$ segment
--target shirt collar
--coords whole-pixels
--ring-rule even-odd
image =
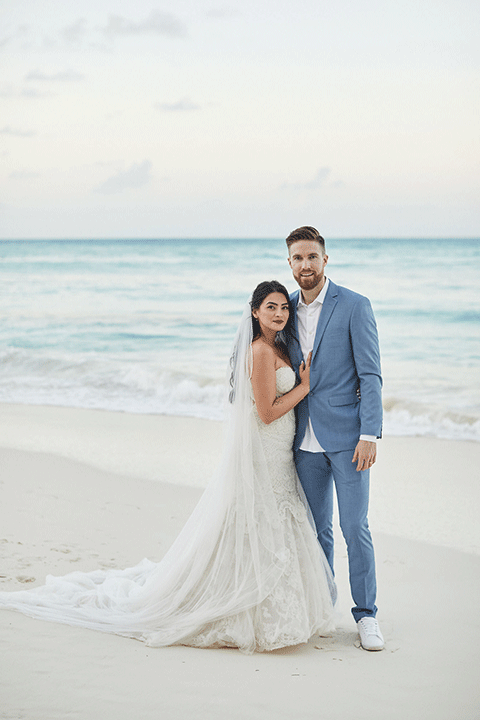
[[[312,307],[316,305],[323,305],[325,297],[329,284],[329,278],[326,277],[324,285],[321,291],[317,297],[312,303],[308,304],[304,303],[302,299],[302,293],[300,289],[298,300],[297,307],[306,307],[304,308]]]

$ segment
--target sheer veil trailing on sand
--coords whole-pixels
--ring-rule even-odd
[[[281,520],[253,410],[250,381],[252,330],[250,304],[246,305],[236,336],[229,373],[226,430],[223,454],[219,467],[191,516],[168,552],[158,564],[146,559],[134,567],[122,570],[113,569],[71,573],[62,577],[47,576],[46,585],[29,590],[0,593],[0,607],[18,610],[31,617],[65,623],[139,639],[152,646],[165,646],[175,644],[198,644],[195,640],[209,625],[227,617],[235,616],[232,644],[249,653],[256,649],[255,627],[250,610],[264,601],[284,574],[289,555]],[[331,596],[335,596],[334,583],[325,560],[325,570]]]

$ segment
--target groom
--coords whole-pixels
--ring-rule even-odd
[[[294,230],[286,239],[292,273],[301,290],[291,294],[298,345],[290,348],[291,359],[296,371],[302,359],[312,351],[309,395],[297,406],[297,429],[294,446],[296,467],[314,518],[319,540],[333,570],[333,483],[336,489],[341,528],[347,544],[351,592],[355,605],[352,612],[358,628],[362,646],[367,650],[382,650],[385,644],[376,619],[376,586],[374,553],[367,517],[369,493],[369,472],[376,459],[376,441],[382,430],[381,376],[377,329],[370,303],[367,298],[335,284],[323,274],[329,257],[325,253],[325,242],[315,228],[307,226]]]

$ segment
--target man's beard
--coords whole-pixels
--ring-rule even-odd
[[[313,275],[306,277],[299,276],[296,278],[297,282],[302,290],[311,290],[318,286],[323,280],[322,274],[314,273]]]

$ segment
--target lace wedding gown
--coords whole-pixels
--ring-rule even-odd
[[[247,422],[251,423],[247,442],[230,449],[215,481],[206,490],[196,509],[165,558],[158,564],[145,559],[135,567],[122,570],[98,570],[86,573],[74,572],[62,577],[47,576],[46,585],[25,591],[0,593],[0,607],[17,610],[32,617],[100,630],[138,639],[152,646],[180,644],[201,647],[237,647],[244,652],[265,651],[306,642],[316,633],[326,632],[333,628],[335,585],[327,562],[310,523],[305,505],[300,495],[292,450],[295,422],[293,410],[267,426],[259,419],[252,397]],[[285,365],[276,371],[277,396],[288,392],[295,385],[295,373]]]

